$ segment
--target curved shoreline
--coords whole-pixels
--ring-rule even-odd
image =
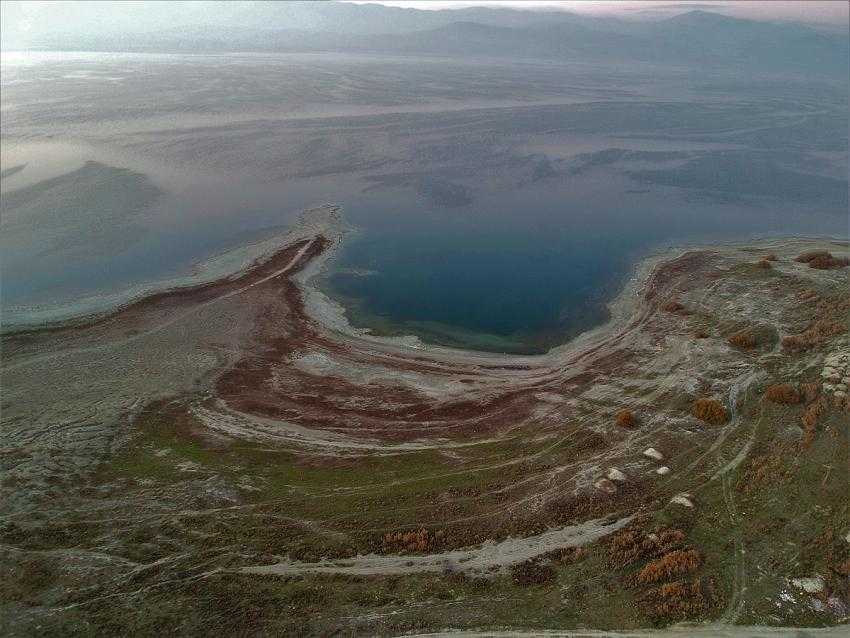
[[[650,251],[635,262],[606,303],[608,319],[541,353],[509,353],[426,342],[417,334],[384,335],[373,334],[370,328],[353,326],[344,305],[326,293],[315,281],[328,273],[328,262],[334,259],[348,231],[339,215],[342,205],[326,204],[319,207],[303,210],[297,222],[284,233],[228,250],[196,264],[189,274],[139,285],[124,291],[87,298],[70,305],[63,305],[40,310],[28,307],[23,315],[30,319],[0,322],[0,334],[4,337],[66,329],[77,329],[109,319],[154,297],[175,294],[201,287],[214,286],[243,277],[264,264],[299,239],[320,234],[330,241],[329,246],[293,276],[304,294],[305,314],[333,332],[384,346],[409,348],[437,355],[462,355],[538,361],[593,341],[629,316],[642,286],[657,265],[688,252],[722,248],[741,249],[756,244],[762,249],[770,249],[795,243],[824,242],[846,246],[847,239],[830,236],[790,236],[691,244],[687,243]]]

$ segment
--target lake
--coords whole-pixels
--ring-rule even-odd
[[[193,273],[201,261],[282,232],[304,208],[327,202],[339,204],[350,231],[320,285],[346,306],[351,322],[387,334],[417,334],[429,342],[507,352],[542,352],[605,320],[605,306],[643,255],[673,245],[795,234],[847,236],[847,85],[803,78],[754,82],[743,92],[740,77],[694,77],[679,70],[647,68],[628,73],[582,65],[444,61],[325,55],[246,55],[46,54],[4,57],[2,87],[2,316],[5,327],[112,306],[131,292],[151,289]]]

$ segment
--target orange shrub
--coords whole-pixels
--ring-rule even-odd
[[[663,311],[676,314],[683,314],[686,312],[684,306],[679,302],[675,300],[671,300],[666,303],[661,307]]]
[[[692,414],[697,418],[707,423],[718,425],[723,423],[727,420],[728,415],[726,410],[722,403],[714,399],[700,398],[693,403]]]
[[[801,422],[803,430],[802,446],[807,449],[814,441],[817,429],[817,424],[820,417],[828,408],[827,402],[823,396],[820,397],[808,405],[801,418]]]
[[[608,543],[608,553],[607,562],[611,567],[621,568],[641,560],[652,558],[679,548],[685,539],[685,533],[679,529],[663,528],[653,535],[647,535],[642,530],[635,528],[627,528],[612,536]]]
[[[630,410],[625,409],[620,411],[616,415],[616,424],[621,427],[626,428],[630,428],[634,427],[637,423],[636,419],[634,415]]]
[[[713,579],[697,579],[692,582],[678,581],[663,584],[657,587],[649,589],[640,599],[649,614],[659,620],[670,621],[701,617],[719,602],[716,592],[716,585]]]
[[[833,256],[830,252],[823,250],[805,252],[799,256],[794,260],[801,263],[808,263],[809,267],[822,270],[844,268],[850,264],[850,260]]]
[[[788,335],[782,338],[781,342],[784,349],[792,352],[803,351],[826,341],[833,336],[846,332],[846,328],[844,324],[839,321],[824,318],[813,321],[802,333],[795,335]]]
[[[740,348],[754,348],[757,344],[757,339],[755,335],[751,330],[745,329],[729,337],[728,342],[733,346]]]
[[[789,404],[796,404],[801,402],[801,394],[790,384],[775,384],[767,387],[764,394],[765,398],[774,403]]]
[[[821,387],[819,382],[813,382],[809,383],[802,383],[800,386],[800,390],[804,401],[807,405],[819,397]]]
[[[808,263],[817,258],[831,257],[831,255],[828,251],[824,250],[815,250],[811,251],[805,252],[796,257],[794,261],[801,263]]]
[[[689,550],[675,550],[647,564],[637,575],[637,581],[642,584],[653,583],[668,579],[671,577],[696,571],[702,565],[702,556],[697,550],[691,549]]]
[[[428,531],[424,528],[416,531],[389,533],[385,534],[383,538],[383,548],[384,552],[398,552],[402,553],[411,552],[424,552],[430,548],[434,539],[430,536]]]
[[[818,257],[808,262],[810,268],[824,270],[845,268],[850,262],[847,258],[838,258],[831,255],[823,257]]]

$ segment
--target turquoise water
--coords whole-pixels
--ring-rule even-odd
[[[642,256],[669,246],[777,235],[818,233],[840,235],[846,231],[846,218],[837,210],[815,212],[778,202],[744,203],[691,202],[684,206],[675,190],[659,188],[631,194],[628,182],[608,174],[601,185],[598,177],[543,183],[512,192],[480,197],[473,204],[448,210],[434,208],[400,194],[356,201],[346,207],[346,218],[361,229],[348,238],[326,281],[326,290],[346,303],[352,323],[386,334],[412,333],[436,343],[507,352],[542,352],[607,319],[607,305]]]

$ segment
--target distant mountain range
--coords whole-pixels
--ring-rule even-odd
[[[658,21],[629,21],[608,17],[592,17],[561,11],[544,12],[489,8],[431,11],[331,2],[136,3],[82,2],[60,8],[24,3],[3,3],[2,49],[50,49],[54,50],[222,52],[227,51],[325,51],[399,54],[528,58],[583,62],[633,62],[726,68],[745,71],[791,72],[846,77],[850,70],[847,34],[825,32],[801,24],[764,22],[734,18],[698,9]]]

